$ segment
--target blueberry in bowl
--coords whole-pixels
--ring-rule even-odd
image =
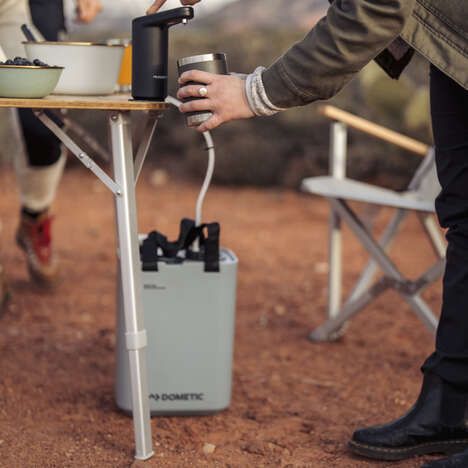
[[[16,57],[0,63],[0,97],[7,98],[43,98],[52,92],[55,88],[63,71],[63,67],[50,66],[38,59],[30,60],[20,57]]]

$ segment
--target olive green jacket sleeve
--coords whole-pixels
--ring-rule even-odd
[[[414,0],[335,0],[328,10],[327,14],[307,35],[303,40],[297,43],[273,64],[263,72],[262,78],[267,96],[275,106],[282,108],[304,105],[313,101],[332,97],[358,72],[388,46],[401,32],[414,6]]]

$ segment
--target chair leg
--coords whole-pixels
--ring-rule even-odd
[[[331,207],[330,219],[329,248],[329,274],[328,307],[328,317],[332,318],[337,315],[341,306],[342,294],[342,243],[341,220],[335,210]],[[339,122],[335,122],[331,124],[330,133],[330,141],[331,141],[329,158],[330,172],[333,177],[337,179],[344,179],[346,172],[347,140],[347,126]]]
[[[331,199],[331,202],[334,208],[339,214],[343,220],[345,220],[350,228],[358,238],[366,249],[388,277],[403,282],[404,278],[382,248],[372,236],[367,229],[352,210],[349,207],[346,202],[340,199]]]
[[[328,318],[332,319],[338,315],[341,306],[342,288],[342,241],[341,220],[338,214],[332,208],[330,215],[329,249],[329,274],[328,280],[329,284],[328,295]]]
[[[418,295],[406,295],[402,295],[411,307],[412,307],[416,314],[426,326],[430,332],[435,333],[438,323],[438,319],[434,316],[433,312],[424,300]]]
[[[445,257],[447,245],[445,240],[442,234],[438,224],[432,214],[418,214],[418,218],[420,221],[424,229],[428,235],[435,253],[435,254],[441,258]]]
[[[354,310],[354,308],[363,298],[362,296],[369,287],[378,269],[378,266],[375,260],[370,260],[353,289],[343,308],[341,307],[342,285],[342,234],[341,219],[331,206],[330,227],[329,252],[329,265],[328,320],[321,326],[317,328],[310,333],[310,339],[314,341],[334,340],[343,335],[346,322],[350,317],[359,311],[358,309],[350,315],[348,314],[343,315],[344,310]],[[385,230],[380,240],[380,244],[384,249],[388,247],[393,239],[401,223],[407,215],[407,210],[400,209],[396,213]]]
[[[350,297],[341,309],[335,310],[328,320],[310,333],[309,337],[311,341],[318,342],[335,340],[342,335],[344,324],[390,286],[398,291],[432,333],[436,330],[438,321],[425,301],[419,296],[419,292],[442,275],[444,270],[444,260],[442,259],[415,281],[406,280],[389,258],[385,251],[397,232],[399,226],[407,214],[407,210],[399,210],[392,219],[379,242],[375,241],[366,227],[344,201],[339,199],[331,199],[330,201],[335,219],[346,221],[351,229],[371,255],[372,259],[367,266],[357,283]],[[369,288],[368,285],[376,271],[377,267],[381,268],[386,276]],[[341,250],[341,236],[339,246]],[[433,239],[428,229],[429,236]],[[331,263],[330,268],[335,268]],[[332,236],[329,242],[333,242]],[[341,262],[339,265],[341,274]]]
[[[343,200],[332,199],[331,201],[335,210],[337,211],[343,220],[347,222],[349,226],[389,279],[393,280],[400,284],[412,284],[406,280],[376,241],[375,241],[362,223]],[[437,320],[429,308],[417,293],[408,293],[404,291],[400,291],[409,304],[413,307],[419,316],[430,329],[434,329],[437,324]],[[440,273],[440,267],[429,270],[427,274]],[[432,277],[428,276],[427,281],[432,280]]]
[[[309,339],[314,342],[334,341],[335,340],[342,336],[342,330],[347,321],[350,319],[360,311],[368,304],[373,301],[376,297],[389,288],[389,284],[385,277],[383,278],[365,291],[358,297],[357,297],[352,301],[348,301],[335,317],[331,318],[315,329],[309,334]]]
[[[364,270],[356,284],[351,292],[348,300],[352,301],[366,290],[369,286],[374,276],[378,269],[378,265],[375,260],[371,259]],[[407,215],[407,211],[399,208],[393,217],[385,230],[379,242],[380,246],[384,249],[388,249],[396,234],[401,223]]]
[[[412,287],[414,293],[418,293],[422,291],[425,287],[437,280],[443,276],[445,270],[445,266],[446,262],[445,258],[440,258],[434,265],[417,279],[413,282]]]
[[[438,324],[438,320],[434,315],[432,311],[424,300],[419,295],[422,290],[435,281],[442,277],[445,270],[445,259],[442,258],[434,265],[416,280],[412,282],[411,289],[412,289],[412,293],[403,294],[406,300],[416,313],[416,314],[425,324],[432,333],[435,333]]]

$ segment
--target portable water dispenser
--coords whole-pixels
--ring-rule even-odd
[[[170,243],[165,236],[157,232],[141,236],[142,296],[145,326],[148,338],[147,355],[150,411],[152,415],[185,415],[208,414],[220,411],[228,407],[231,400],[232,370],[235,320],[237,270],[238,260],[232,251],[219,247],[219,227],[217,223],[201,224],[202,204],[212,176],[214,164],[214,147],[209,133],[204,133],[209,155],[208,171],[197,202],[195,221],[182,220],[179,238]],[[117,330],[116,402],[118,407],[127,412],[132,411],[128,356],[125,348],[124,319],[121,293],[118,293]],[[181,104],[173,99],[171,103]]]

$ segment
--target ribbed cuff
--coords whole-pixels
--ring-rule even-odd
[[[262,78],[262,74],[266,67],[257,67],[255,71],[246,77],[245,89],[248,102],[253,113],[258,116],[271,116],[285,109],[276,106],[271,102],[265,90]]]

